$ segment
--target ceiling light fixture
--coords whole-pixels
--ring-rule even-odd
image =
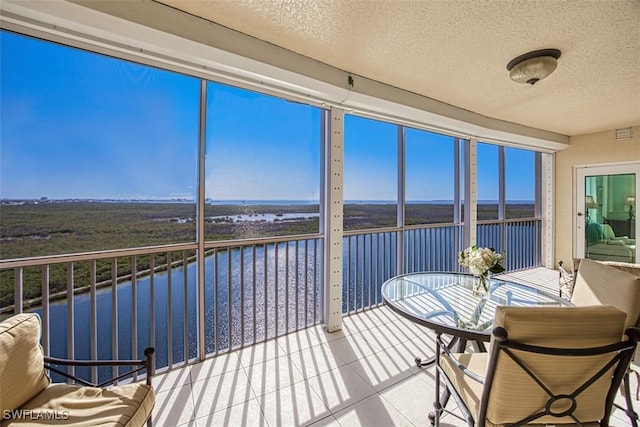
[[[557,60],[561,55],[561,51],[557,49],[544,49],[526,53],[515,58],[507,64],[507,69],[510,73],[510,78],[514,81],[520,83],[527,83],[533,85],[551,74],[557,68]]]

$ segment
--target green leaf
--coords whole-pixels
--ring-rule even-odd
[[[505,268],[498,264],[497,264],[488,270],[491,271],[493,273],[500,273],[505,271]]]

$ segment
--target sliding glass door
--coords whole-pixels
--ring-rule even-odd
[[[640,163],[583,167],[577,169],[576,230],[576,257],[607,261],[612,261],[636,263],[639,258],[636,242],[638,226],[637,205],[639,187]]]

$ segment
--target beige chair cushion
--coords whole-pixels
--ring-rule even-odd
[[[571,302],[578,306],[596,305],[600,304],[613,306],[627,314],[625,328],[637,325],[640,319],[640,275],[626,272],[608,265],[588,259],[584,259],[580,263],[577,274]]]
[[[439,364],[462,398],[470,412],[476,420],[478,416],[481,396],[484,385],[477,382],[464,375],[461,370],[456,367],[449,358],[441,355]],[[484,376],[488,361],[488,353],[466,353],[462,354],[455,354],[456,359],[471,371],[480,376]]]
[[[479,409],[480,401],[483,389],[483,385],[473,380],[466,376],[446,357],[441,357],[440,364],[447,376],[461,395],[464,401],[476,421],[480,410]],[[466,353],[462,354],[455,354],[456,358],[471,371],[481,376],[484,376],[488,361],[488,353]],[[494,424],[486,419],[485,427],[501,427],[505,424]],[[584,427],[592,427],[601,426],[598,422],[583,423]],[[548,424],[529,424],[531,426],[548,427]],[[578,424],[563,424],[563,427],[573,426]]]
[[[619,342],[625,319],[625,314],[611,306],[557,308],[553,307],[497,307],[495,325],[504,327],[509,333],[509,338],[535,345],[563,348],[592,347]],[[490,396],[487,414],[487,425],[496,426],[511,423],[541,409],[548,399],[545,393],[507,356],[501,354]],[[569,393],[575,390],[576,384],[584,382],[593,373],[588,370],[602,361],[603,357],[565,358],[516,352],[542,379],[556,393]],[[453,383],[473,416],[477,419],[483,386],[462,375],[446,357],[441,357],[440,364],[447,376]],[[610,381],[601,379],[579,397],[577,415],[580,420],[586,423],[599,421],[604,413],[604,398],[610,386]],[[459,354],[461,362],[474,372],[481,375],[485,374],[488,354]],[[573,424],[572,419],[548,417],[536,421],[542,424]]]
[[[591,307],[544,307],[538,308],[516,307],[497,307],[494,325],[504,327],[508,332],[510,339],[535,345],[559,348],[584,348],[601,346],[620,342],[626,316],[622,311],[610,306],[595,306]],[[507,356],[502,354],[499,359],[488,405],[487,418],[495,424],[507,423],[542,409],[548,398],[539,386]],[[555,394],[568,394],[585,381],[608,360],[611,356],[565,357],[515,352]],[[611,385],[606,375],[578,396],[578,405],[575,414],[580,421],[589,422],[601,420],[605,409],[605,397]],[[568,418],[557,418],[549,416],[538,419],[542,423],[558,424],[573,422]]]
[[[640,276],[640,264],[626,263],[622,262],[608,261],[600,261],[600,263],[610,266],[622,271],[632,274],[636,276]]]
[[[36,397],[25,404],[21,409],[30,410],[35,414],[56,414],[60,417],[69,417],[63,422],[56,420],[38,420],[36,425],[47,425],[72,424],[76,426],[94,426],[99,425],[122,426],[130,427],[143,425],[151,413],[155,402],[155,396],[151,386],[143,383],[135,383],[127,385],[117,386],[104,389],[63,384],[52,384]],[[34,422],[29,419],[9,421],[6,426],[27,425]]]
[[[0,415],[6,410],[14,410],[35,396],[48,386],[51,381],[44,371],[43,352],[39,343],[41,332],[40,318],[36,314],[30,313],[16,315],[7,319],[0,323]]]

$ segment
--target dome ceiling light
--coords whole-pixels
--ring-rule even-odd
[[[515,58],[507,64],[507,69],[510,73],[510,78],[514,81],[520,83],[526,83],[533,85],[551,74],[557,68],[557,60],[561,55],[561,51],[557,49],[544,49],[526,53]]]

